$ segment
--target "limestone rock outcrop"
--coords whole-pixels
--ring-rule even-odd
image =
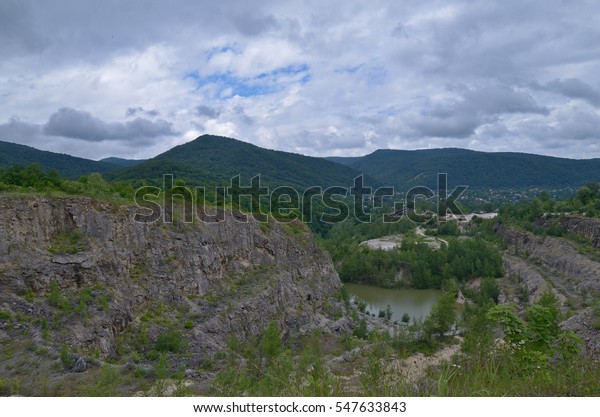
[[[1,195],[0,203],[0,310],[26,315],[31,323],[49,323],[54,335],[71,348],[85,352],[96,351],[104,358],[117,356],[119,335],[133,334],[150,349],[157,341],[160,334],[173,327],[185,328],[184,336],[191,352],[223,350],[230,339],[244,340],[258,336],[272,320],[285,337],[318,328],[339,332],[349,324],[340,312],[343,307],[334,297],[341,284],[330,257],[315,244],[309,231],[302,224],[288,225],[272,222],[262,225],[250,217],[247,222],[240,222],[240,213],[225,213],[224,220],[216,223],[185,223],[181,221],[145,223],[135,221],[134,217],[142,208],[101,203],[88,198]],[[31,325],[34,336],[44,331],[40,326]],[[120,343],[131,343],[132,337],[122,337]]]

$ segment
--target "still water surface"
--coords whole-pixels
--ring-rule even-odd
[[[363,300],[367,303],[367,311],[378,316],[379,310],[385,310],[389,304],[393,313],[391,321],[400,321],[405,312],[412,318],[424,319],[429,312],[434,303],[438,300],[442,293],[440,290],[430,289],[425,290],[407,289],[386,289],[374,286],[367,285],[346,283],[344,285],[348,292],[351,298],[357,297]]]

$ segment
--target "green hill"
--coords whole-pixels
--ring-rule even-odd
[[[118,158],[106,158],[100,162],[36,149],[28,146],[0,141],[0,167],[38,163],[46,170],[56,168],[65,178],[75,178],[93,172],[100,172],[109,179],[158,181],[166,174],[171,174],[191,184],[228,184],[230,179],[238,174],[242,175],[242,183],[247,183],[251,177],[260,174],[264,185],[288,185],[300,188],[315,186],[350,186],[357,175],[365,174],[365,185],[375,187],[379,185],[392,185],[402,192],[413,186],[422,185],[435,188],[438,173],[447,173],[449,186],[467,185],[473,188],[501,189],[579,187],[590,181],[600,181],[600,159],[577,160],[520,153],[488,153],[455,148],[420,150],[379,150],[362,157],[341,157],[319,158],[261,148],[252,144],[229,138],[209,135],[203,135],[195,140],[176,147],[149,160],[133,160]]]
[[[57,169],[63,177],[69,178],[73,179],[92,172],[105,173],[116,168],[113,164],[95,161],[47,151],[42,151],[29,146],[0,141],[0,167],[7,167],[15,165],[28,165],[33,163],[37,163],[45,170],[52,168]]]
[[[420,185],[436,187],[437,173],[447,173],[449,185],[467,185],[474,188],[490,188],[494,189],[507,188],[542,187],[578,187],[590,181],[600,181],[600,159],[577,160],[521,153],[490,153],[452,148],[445,149],[415,150],[378,150],[368,155],[358,158],[327,158],[333,161],[344,164],[373,177],[381,183],[405,189],[409,187]]]
[[[120,170],[111,175],[117,179],[161,179],[164,174],[171,174],[192,184],[228,184],[231,178],[239,174],[242,178],[242,183],[248,183],[250,179],[260,173],[262,183],[272,185],[287,185],[302,188],[313,186],[329,186],[333,185],[346,186],[353,184],[353,179],[361,173],[352,168],[320,158],[285,152],[265,149],[251,144],[230,138],[208,135],[203,135],[193,141],[178,146],[156,157],[132,167]],[[376,181],[367,177],[364,182],[368,185],[375,185]]]
[[[107,158],[102,159],[98,162],[102,162],[111,164],[118,167],[129,167],[134,166],[146,161],[146,160],[125,159],[123,158],[113,157],[109,157]]]

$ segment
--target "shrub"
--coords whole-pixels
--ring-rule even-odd
[[[50,305],[59,309],[69,311],[71,307],[70,301],[63,297],[61,293],[57,283],[55,281],[51,281],[49,291],[47,295],[47,300]]]
[[[521,370],[527,372],[534,372],[541,369],[546,369],[551,360],[564,362],[574,357],[579,351],[579,347],[582,342],[580,338],[571,332],[561,332],[558,323],[558,310],[538,302],[525,310],[525,321],[518,317],[511,307],[503,305],[498,305],[491,307],[487,314],[488,319],[500,327],[505,335],[506,346],[510,353],[519,361]],[[543,302],[547,304],[550,300],[550,296],[546,296]]]
[[[500,290],[497,282],[495,278],[484,278],[482,281],[480,291],[480,300],[482,305],[490,299],[493,299],[494,303],[498,303],[498,298],[500,294]]]
[[[367,323],[365,319],[362,319],[358,324],[353,330],[353,335],[361,339],[367,339],[368,337]]]
[[[455,302],[454,294],[450,292],[445,292],[442,296],[433,306],[429,314],[424,322],[425,333],[430,337],[435,334],[442,336],[441,335],[450,330],[452,326],[456,321],[457,313]]]
[[[93,386],[87,387],[84,390],[83,395],[90,397],[101,397],[120,396],[119,387],[123,382],[123,378],[116,367],[105,365],[100,370],[98,378]]]
[[[157,341],[155,345],[155,349],[159,352],[168,352],[179,353],[185,350],[187,346],[187,341],[179,331],[171,329],[164,333],[158,336]]]
[[[33,302],[35,297],[34,294],[34,293],[31,287],[27,287],[26,293],[24,297],[26,301],[31,302]]]
[[[62,363],[65,369],[70,369],[73,363],[73,360],[66,344],[62,344],[59,355],[60,360]]]
[[[281,338],[280,333],[275,322],[271,321],[267,327],[262,337],[260,346],[262,355],[268,358],[273,358],[277,356],[282,350]]]

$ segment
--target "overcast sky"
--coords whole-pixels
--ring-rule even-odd
[[[0,139],[98,160],[105,157],[148,158],[205,133],[234,137],[264,147],[318,156],[358,156],[380,148],[410,149],[456,147],[488,151],[516,151],[577,158],[600,157],[600,1],[451,1],[242,1],[48,1],[0,0]]]

